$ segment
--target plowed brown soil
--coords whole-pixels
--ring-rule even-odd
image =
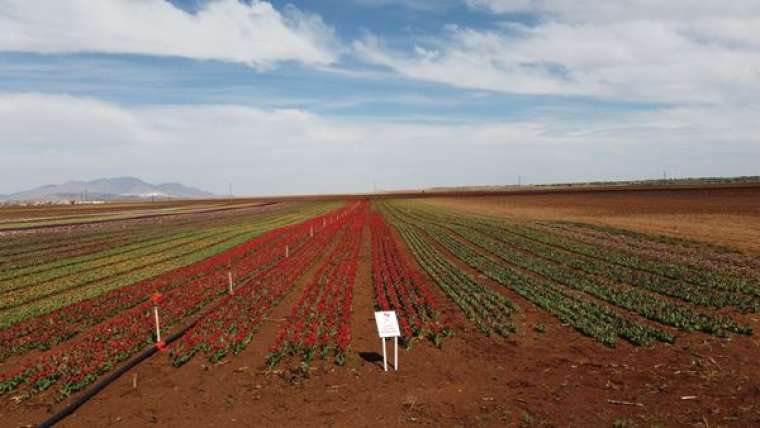
[[[439,206],[479,213],[523,219],[560,220],[602,224],[644,232],[689,238],[751,252],[760,253],[760,186],[716,187],[671,189],[576,191],[506,194],[494,196],[446,197],[432,197],[424,200]]]

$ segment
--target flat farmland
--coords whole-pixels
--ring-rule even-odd
[[[497,196],[431,197],[429,201],[442,207],[456,208],[476,213],[527,219],[574,221],[601,224],[655,234],[662,234],[681,238],[686,237],[735,248],[760,252],[760,186],[756,185],[740,186],[688,187],[669,189],[631,189],[565,190],[506,194]]]
[[[233,200],[214,199],[210,200],[185,200],[146,202],[142,201],[112,202],[105,204],[57,205],[19,206],[8,206],[0,209],[0,234],[35,233],[42,229],[60,228],[74,226],[83,226],[96,227],[105,223],[126,222],[162,218],[171,219],[185,215],[220,212],[264,206],[275,202],[263,199],[251,200],[239,199]]]
[[[706,216],[728,216],[725,206],[733,206],[751,226],[755,189],[710,189],[540,193],[515,195],[287,200],[237,209],[100,224],[5,236],[0,247],[0,344],[0,411],[12,427],[41,422],[123,367],[131,367],[61,422],[60,426],[304,426],[677,426],[757,426],[760,422],[760,342],[756,337],[760,315],[760,259],[749,240],[715,240]],[[399,371],[383,372],[381,348],[373,316],[375,310],[394,310],[399,318]],[[162,340],[155,335],[154,306],[161,316]]]

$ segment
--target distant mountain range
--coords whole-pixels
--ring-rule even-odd
[[[91,181],[69,181],[60,185],[48,185],[8,195],[0,195],[0,199],[12,201],[55,200],[105,200],[160,197],[165,198],[196,198],[213,196],[213,194],[196,188],[186,186],[179,183],[166,183],[154,185],[133,177],[117,177],[115,178],[104,178]]]

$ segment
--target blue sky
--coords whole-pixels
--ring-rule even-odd
[[[104,176],[133,175],[152,181],[180,181],[222,193],[230,182],[240,194],[308,193],[369,191],[375,185],[389,189],[458,185],[511,184],[519,174],[529,183],[659,177],[665,169],[673,176],[759,174],[760,156],[756,115],[760,102],[760,9],[754,2],[741,0],[722,8],[709,1],[677,0],[660,7],[647,0],[598,4],[589,0],[575,2],[514,0],[349,0],[245,2],[234,0],[103,0],[96,9],[84,0],[62,0],[54,6],[41,0],[0,0],[0,73],[0,193],[9,193],[37,185]]]

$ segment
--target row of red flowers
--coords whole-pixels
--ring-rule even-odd
[[[26,395],[48,388],[55,383],[61,384],[59,391],[63,397],[85,386],[130,356],[155,342],[152,303],[146,299],[157,287],[147,291],[143,285],[137,289],[145,292],[141,303],[81,332],[75,339],[68,341],[37,357],[27,360],[20,369],[0,376],[0,394],[21,388]],[[325,222],[331,215],[324,215],[296,225],[287,226],[271,232],[244,245],[219,255],[201,264],[179,271],[186,275],[181,287],[176,286],[165,291],[161,304],[161,322],[164,335],[169,334],[172,329],[226,292],[228,283],[227,265],[232,267],[238,278],[257,277],[284,257],[286,246],[295,252],[308,240],[312,230]],[[164,278],[166,284],[176,281],[178,277]],[[252,251],[253,247],[259,247],[257,251]]]
[[[350,323],[353,292],[363,232],[368,212],[368,203],[364,200],[344,219],[348,227],[335,248],[322,263],[291,312],[286,325],[281,328],[275,341],[271,347],[267,360],[268,366],[273,367],[288,356],[300,356],[302,362],[308,364],[317,356],[325,360],[333,353],[337,364],[342,365],[345,361],[351,338],[350,333]]]
[[[202,320],[179,340],[170,346],[171,352],[170,357],[176,366],[184,364],[198,353],[202,353],[211,361],[218,361],[231,352],[236,354],[243,350],[251,341],[264,318],[292,288],[295,283],[325,250],[336,234],[344,225],[352,208],[350,207],[329,217],[330,222],[324,221],[326,228],[322,230],[299,251],[281,260],[272,268],[243,286],[232,295],[224,297],[225,301],[217,308],[204,316]]]
[[[372,238],[372,275],[375,301],[378,309],[386,311],[396,311],[402,334],[402,342],[408,345],[413,338],[426,336],[437,345],[440,346],[442,338],[451,332],[442,321],[435,299],[430,290],[428,282],[411,267],[408,261],[401,253],[391,234],[391,229],[380,214],[374,213],[370,216],[370,226]]]
[[[166,292],[176,287],[185,285],[192,280],[223,270],[264,247],[275,245],[290,228],[285,227],[273,230],[217,255],[181,268],[173,270],[153,278],[147,279],[59,309],[38,317],[28,319],[0,332],[0,361],[6,360],[9,356],[23,353],[31,349],[46,350],[75,336],[82,331],[145,301],[150,293],[154,291]]]

